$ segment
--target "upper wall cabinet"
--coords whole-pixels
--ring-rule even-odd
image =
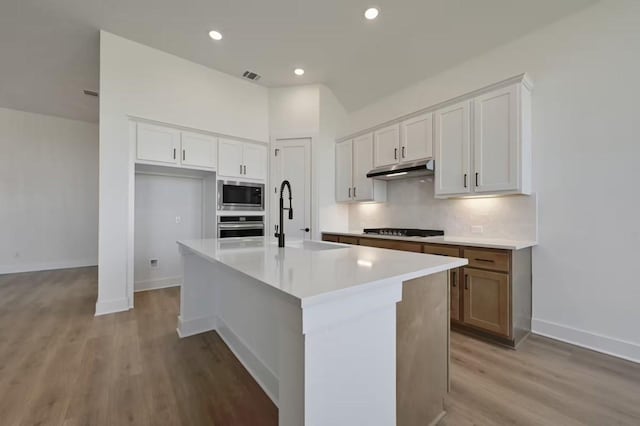
[[[340,202],[353,201],[375,201],[379,202],[386,201],[386,182],[367,178],[366,175],[373,167],[374,151],[373,133],[369,133],[350,140],[345,141],[336,145],[336,201]]]
[[[401,143],[399,156],[401,161],[414,161],[433,157],[433,114],[430,113],[411,118],[400,123],[401,129]]]
[[[178,151],[180,144],[180,131],[175,129],[146,123],[137,123],[136,138],[136,156],[137,160],[171,164],[178,164]]]
[[[466,101],[440,109],[435,114],[435,154],[436,164],[435,195],[442,198],[477,194],[480,195],[531,194],[531,102],[530,87],[524,79],[522,82],[493,90]]]
[[[470,193],[469,176],[470,150],[470,123],[471,101],[464,101],[439,110],[435,114],[435,151],[436,159],[435,194],[439,196]]]
[[[221,138],[219,142],[218,158],[219,162],[218,172],[220,176],[251,179],[258,180],[265,180],[267,167],[267,146]]]
[[[399,154],[400,128],[398,124],[395,124],[375,131],[373,135],[374,141],[374,163],[375,167],[379,167],[394,164],[399,161]]]
[[[422,114],[422,115],[410,118],[399,123],[382,128],[374,132],[374,163],[375,167],[381,167],[405,162],[409,162],[433,157],[433,113]]]
[[[168,165],[186,168],[212,170],[216,169],[217,138],[209,135],[183,131],[174,128],[146,123],[136,123],[136,162],[152,164]]]
[[[189,166],[201,168],[215,169],[217,164],[217,138],[206,135],[188,132],[181,132],[181,164],[184,166]]]

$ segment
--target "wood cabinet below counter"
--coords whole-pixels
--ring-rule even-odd
[[[383,238],[364,237],[324,233],[322,240],[342,243],[454,257],[466,258],[470,261],[466,267],[454,269],[449,272],[450,294],[450,311],[451,325],[453,329],[514,347],[530,334],[531,326],[531,247],[518,250],[511,250],[416,242]]]

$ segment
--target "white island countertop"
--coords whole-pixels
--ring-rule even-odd
[[[219,262],[231,268],[301,300],[303,306],[341,295],[367,289],[379,285],[384,285],[390,280],[405,281],[463,266],[469,262],[465,259],[333,243],[312,241],[288,241],[285,248],[280,248],[270,238],[253,237],[247,238],[183,240],[177,242],[182,248],[208,260]]]
[[[508,250],[520,250],[538,245],[536,240],[527,240],[496,238],[472,237],[452,236],[414,237],[385,235],[369,234],[365,234],[361,231],[337,232],[323,231],[322,234],[340,235],[367,238],[384,239],[437,244],[475,247],[501,249]]]

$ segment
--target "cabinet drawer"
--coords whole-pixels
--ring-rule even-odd
[[[322,239],[323,241],[334,242],[338,243],[339,241],[339,236],[335,235],[327,234],[323,234]]]
[[[338,242],[341,243],[348,244],[357,245],[359,244],[359,240],[357,237],[343,236],[339,236],[338,238]]]
[[[460,257],[460,248],[456,247],[436,245],[426,244],[424,247],[424,253],[438,255],[453,257]]]
[[[500,271],[509,272],[510,266],[510,257],[508,252],[502,251],[495,251],[476,249],[464,249],[463,256],[468,259],[469,262],[468,267],[472,267]]]
[[[418,243],[414,243],[410,242],[389,240],[377,239],[364,238],[360,240],[360,245],[379,248],[383,248],[397,250],[415,252],[422,253],[422,245]]]

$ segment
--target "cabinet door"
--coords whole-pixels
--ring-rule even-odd
[[[336,144],[336,169],[335,173],[336,181],[336,201],[340,202],[351,201],[352,185],[352,169],[353,165],[352,150],[353,142],[351,140]]]
[[[399,124],[395,124],[378,130],[374,132],[374,161],[375,167],[383,166],[397,163],[399,160]]]
[[[244,143],[243,162],[243,175],[248,178],[262,180],[266,180],[267,162],[267,147],[263,145]]]
[[[429,158],[433,157],[433,114],[429,113],[405,121],[401,123],[401,128],[402,140],[400,152],[400,157],[401,161],[412,161]]]
[[[220,138],[218,142],[218,171],[219,175],[229,177],[242,177],[243,153],[243,143],[236,141]]]
[[[150,124],[142,123],[137,124],[136,156],[138,160],[150,161],[163,163],[178,164],[177,153],[179,142],[180,133],[178,130]]]
[[[469,163],[470,159],[470,101],[465,101],[445,108],[435,113],[435,162],[436,166],[435,179],[435,195],[440,196],[470,193]]]
[[[352,198],[359,201],[373,200],[374,196],[373,189],[373,180],[365,176],[373,167],[373,134],[367,134],[353,139],[353,181]]]
[[[477,97],[474,101],[474,170],[473,183],[475,192],[488,192],[518,190],[519,167],[518,158],[518,111],[517,86],[511,86]]]
[[[450,283],[450,319],[456,321],[461,321],[460,308],[460,285],[459,280],[461,268],[451,269],[449,277]]]
[[[217,155],[217,138],[201,134],[186,132],[181,132],[181,164],[184,166],[194,166],[200,168],[216,169],[216,161]]]
[[[464,268],[464,314],[463,319],[464,323],[486,331],[506,337],[510,335],[509,319],[510,315],[510,287],[508,274],[478,270],[470,268]]]

